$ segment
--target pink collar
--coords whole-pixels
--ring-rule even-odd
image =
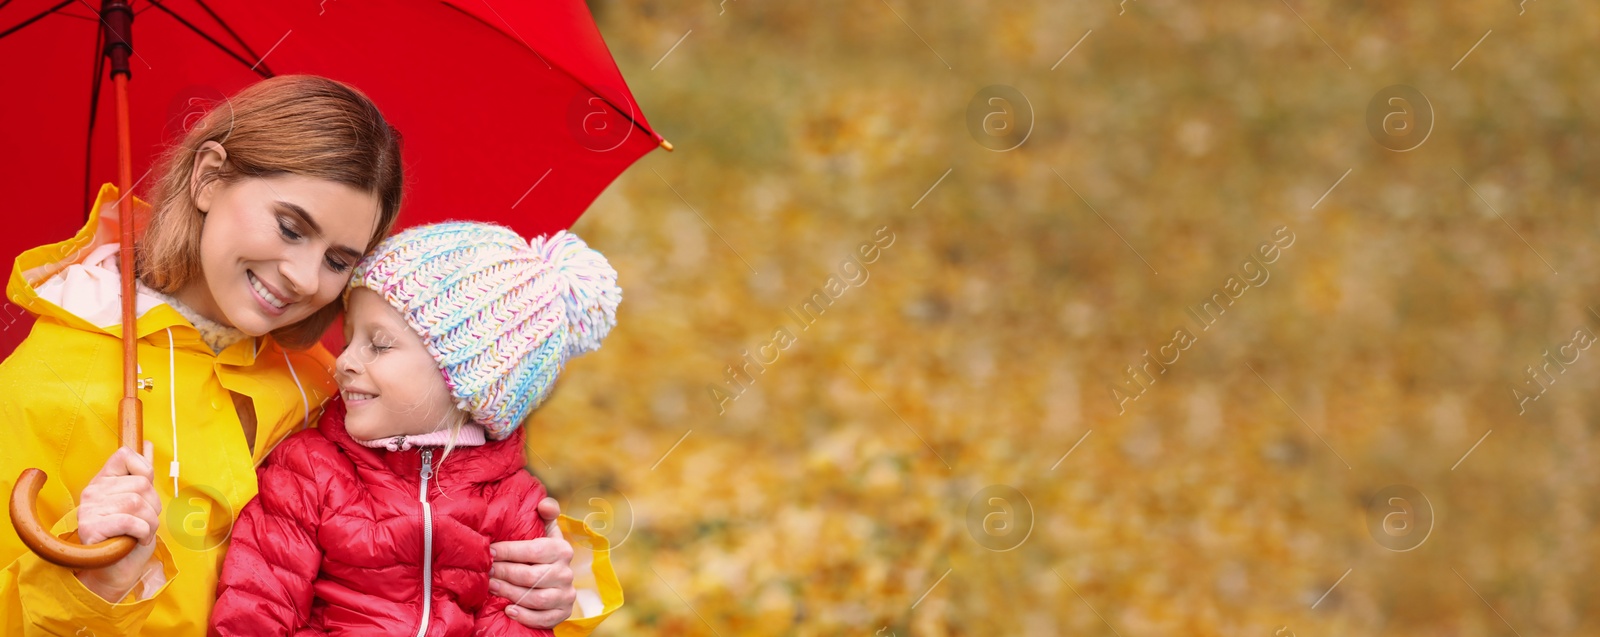
[[[415,435],[403,435],[373,440],[356,440],[360,445],[371,448],[379,448],[394,452],[410,450],[415,447],[444,446],[450,442],[451,434],[448,428],[430,433]],[[468,422],[461,427],[455,439],[455,446],[460,447],[480,446],[486,443],[485,428],[479,424]]]

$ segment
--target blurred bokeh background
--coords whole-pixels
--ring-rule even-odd
[[[554,398],[533,417],[535,469],[570,512],[608,530],[628,602],[602,630],[615,635],[1579,635],[1600,633],[1595,491],[1600,350],[1586,349],[1600,326],[1595,198],[1598,7],[1550,0],[1476,0],[1446,5],[1288,0],[1209,6],[1166,0],[992,3],[591,0],[591,7],[640,104],[677,152],[650,154],[621,177],[574,227],[617,265],[626,291],[618,328],[601,351],[573,362]],[[1258,277],[1209,325],[1190,309],[1227,291],[1230,277]],[[794,313],[819,290],[833,302],[803,330]],[[1171,361],[1177,331],[1189,334],[1178,360],[1129,379],[1148,353]],[[874,262],[845,265],[861,244],[890,236]],[[748,353],[768,363],[729,383]],[[1250,261],[1264,243],[1280,246],[1271,264]]]

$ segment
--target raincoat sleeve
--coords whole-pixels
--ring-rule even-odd
[[[491,542],[538,539],[545,536],[544,526],[536,509],[537,505],[547,494],[543,485],[524,470],[516,472],[493,487],[488,507],[487,524]],[[491,593],[477,612],[473,635],[484,637],[518,636],[539,637],[553,637],[553,630],[528,628],[506,614],[505,610],[512,601]]]
[[[78,492],[66,485],[86,485],[105,460],[86,457],[84,449],[114,449],[117,445],[115,429],[87,407],[85,400],[74,393],[73,387],[82,387],[82,379],[71,375],[82,366],[61,364],[50,366],[30,351],[27,342],[0,366],[0,421],[5,428],[5,440],[0,445],[0,493],[8,494],[23,469],[39,468],[49,477],[35,505],[42,521],[53,524],[50,532],[64,539],[76,540]],[[45,562],[24,546],[12,527],[9,507],[0,507],[0,580],[0,624],[8,635],[118,635],[139,634],[155,606],[161,603],[179,572],[164,540],[159,535],[151,569],[160,568],[144,581],[165,580],[156,587],[138,586],[117,603],[106,601],[83,585],[71,570]]]
[[[231,542],[219,579],[217,597],[210,619],[209,635],[296,635],[317,634],[308,628],[313,597],[313,583],[320,569],[322,552],[315,539],[325,514],[326,488],[316,477],[332,473],[318,469],[318,464],[329,459],[316,452],[319,447],[332,447],[316,430],[306,430],[289,437],[271,453],[259,471],[259,493],[241,512],[232,531]]]

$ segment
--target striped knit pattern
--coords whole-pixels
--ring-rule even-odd
[[[508,227],[478,222],[447,222],[411,228],[385,240],[356,267],[348,288],[368,287],[387,300],[420,336],[437,363],[458,406],[487,429],[491,439],[505,439],[547,397],[567,359],[596,349],[615,323],[615,311],[622,298],[615,271],[601,254],[567,231],[526,241]]]

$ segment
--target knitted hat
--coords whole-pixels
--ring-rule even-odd
[[[376,291],[407,320],[438,364],[456,404],[496,440],[507,438],[548,395],[567,359],[596,349],[615,323],[615,310],[621,299],[616,273],[603,256],[566,230],[526,242],[510,228],[488,223],[446,222],[407,229],[381,242],[355,269],[344,297],[359,286]]]

